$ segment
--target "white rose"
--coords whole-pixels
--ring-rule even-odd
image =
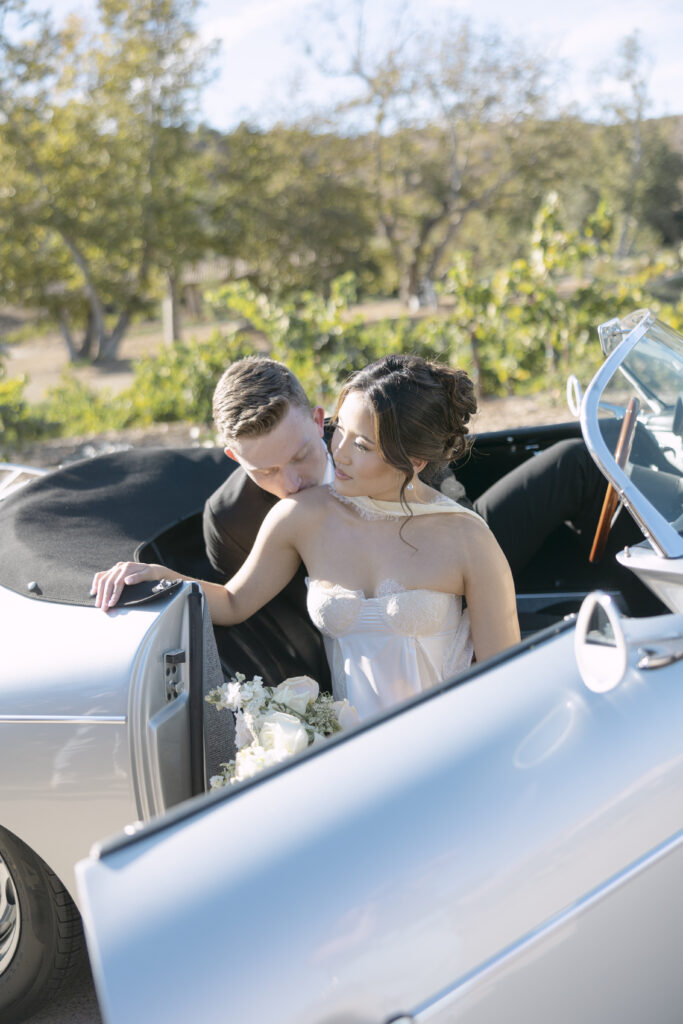
[[[232,781],[237,782],[252,777],[264,769],[267,765],[264,749],[257,745],[250,745],[237,752],[235,760],[235,774]]]
[[[259,744],[267,751],[273,751],[278,760],[295,754],[307,748],[308,744],[308,736],[305,728],[295,716],[276,711],[270,713],[263,718],[260,724],[259,735]]]
[[[355,707],[349,704],[348,699],[333,702],[333,706],[338,722],[342,729],[350,728],[360,723],[360,719],[357,711]]]
[[[290,756],[287,752],[282,749],[264,749],[264,758],[265,766],[268,767],[278,764],[287,757]]]
[[[308,705],[318,697],[319,691],[319,684],[310,677],[305,676],[291,677],[285,680],[274,689],[272,699],[290,708],[303,716]]]

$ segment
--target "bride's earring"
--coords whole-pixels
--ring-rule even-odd
[[[406,490],[411,492],[414,491],[414,483],[411,479],[411,482],[406,486]]]

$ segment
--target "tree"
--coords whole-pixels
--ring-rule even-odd
[[[475,211],[487,211],[524,168],[530,167],[529,134],[522,131],[525,124],[540,117],[544,109],[546,68],[541,60],[527,53],[518,41],[508,43],[495,33],[477,34],[467,20],[448,21],[430,32],[418,31],[404,23],[383,48],[372,50],[367,38],[364,2],[357,0],[354,33],[345,35],[346,63],[336,65],[316,47],[310,48],[326,73],[344,76],[357,84],[357,93],[335,112],[364,140],[366,152],[365,172],[381,228],[394,260],[401,298],[416,299],[423,282],[439,275],[465,221]],[[331,21],[341,34],[342,19],[333,12]]]
[[[315,133],[303,127],[276,126],[266,132],[243,124],[226,136],[214,136],[211,174],[214,196],[212,219],[214,226],[216,252],[241,259],[255,285],[273,293],[307,288],[329,292],[333,280],[342,272],[352,271],[360,278],[374,274],[369,247],[375,230],[371,204],[363,183],[356,171],[357,148],[353,141],[332,133]]]
[[[11,282],[14,295],[34,298],[57,318],[72,357],[113,358],[135,312],[144,307],[161,274],[173,282],[183,261],[200,256],[206,245],[201,169],[191,129],[198,95],[205,76],[206,50],[198,46],[192,23],[197,0],[146,0],[132,5],[119,0],[99,0],[99,25],[92,34],[74,18],[62,33],[50,37],[48,50],[52,90],[34,88],[48,76],[22,79],[20,58],[14,60],[15,95],[10,98],[0,140],[0,175],[10,186],[0,200],[0,216],[22,257],[11,271],[8,252],[0,250],[1,279]],[[81,343],[73,336],[80,326]],[[34,258],[39,272],[31,275]]]
[[[634,32],[619,42],[615,58],[604,72],[617,85],[616,93],[603,97],[603,108],[609,125],[605,137],[608,152],[605,161],[614,202],[620,212],[621,227],[618,236],[615,255],[619,258],[631,256],[644,227],[656,231],[657,240],[669,245],[677,243],[683,233],[683,204],[681,190],[683,175],[683,156],[673,148],[662,123],[646,116],[651,105],[648,83],[651,62],[638,33]]]

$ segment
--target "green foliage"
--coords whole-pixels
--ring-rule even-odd
[[[231,361],[254,353],[253,340],[243,335],[216,333],[210,339],[203,341],[177,342],[163,349],[156,355],[143,358],[135,363],[133,382],[129,388],[115,395],[88,387],[71,372],[64,375],[59,386],[51,390],[46,398],[37,408],[40,418],[50,431],[64,436],[97,434],[107,430],[117,430],[159,422],[187,421],[197,423],[210,423],[212,418],[212,395],[218,378]]]
[[[121,414],[137,425],[145,425],[154,422],[188,421],[209,424],[212,419],[212,397],[217,380],[232,361],[255,353],[253,339],[239,333],[228,334],[217,331],[210,339],[203,341],[176,342],[164,348],[156,355],[143,358],[135,363],[133,385],[117,398]]]
[[[360,146],[358,141],[328,132],[317,132],[298,127],[276,126],[266,133],[242,124],[227,136],[209,139],[207,157],[215,195],[211,215],[214,236],[212,242],[215,252],[238,259],[248,267],[250,279],[261,289],[274,295],[307,289],[327,293],[332,280],[347,270],[371,282],[377,275],[371,242],[377,230],[365,181],[359,166]]]
[[[61,436],[96,435],[104,431],[118,429],[132,425],[131,421],[122,415],[118,398],[106,390],[100,391],[89,387],[77,378],[70,370],[63,374],[60,384],[50,390],[46,398],[36,406],[37,411],[49,432]]]
[[[530,392],[561,384],[572,371],[586,384],[603,359],[595,331],[599,323],[647,304],[675,328],[680,324],[683,308],[663,307],[653,299],[647,283],[665,270],[661,262],[627,275],[607,256],[613,231],[611,213],[604,202],[590,213],[581,232],[568,230],[559,196],[550,194],[537,213],[526,254],[488,273],[478,273],[470,253],[456,257],[443,285],[444,308],[433,315],[367,323],[358,315],[350,315],[349,306],[355,296],[355,278],[346,274],[332,282],[330,298],[303,291],[279,302],[245,282],[229,284],[209,296],[214,308],[240,315],[264,340],[272,356],[285,362],[298,375],[311,399],[331,411],[340,384],[349,373],[386,354],[406,351],[464,367],[474,378],[480,395]]]
[[[0,382],[0,418],[8,441],[42,433],[86,434],[165,421],[211,422],[213,389],[219,377],[231,361],[262,352],[286,363],[298,376],[312,401],[331,412],[340,386],[349,373],[388,353],[413,353],[464,367],[475,379],[480,395],[528,392],[559,384],[573,371],[585,385],[602,360],[595,329],[599,323],[647,304],[675,329],[683,329],[683,303],[664,305],[653,300],[650,284],[674,267],[673,256],[630,268],[629,274],[606,255],[613,233],[610,210],[602,203],[587,218],[582,232],[567,230],[562,204],[551,194],[537,212],[526,255],[508,262],[491,273],[479,273],[470,254],[459,255],[449,270],[443,289],[444,305],[432,315],[369,322],[351,308],[357,297],[357,279],[350,272],[332,280],[327,297],[309,290],[292,293],[286,298],[273,298],[245,281],[224,286],[207,296],[216,313],[233,325],[202,341],[177,342],[135,363],[133,385],[117,395],[92,390],[69,373],[40,406],[31,411],[23,399],[23,381]]]
[[[347,273],[331,282],[329,299],[310,291],[302,291],[278,301],[259,291],[247,282],[231,283],[211,294],[208,299],[216,309],[223,308],[241,316],[249,326],[263,338],[272,357],[286,363],[299,378],[312,401],[328,409],[332,407],[340,382],[350,373],[387,352],[402,350],[408,332],[403,324],[397,327],[386,320],[368,325],[360,315],[350,316],[349,305],[356,295],[355,275]]]
[[[12,449],[19,447],[25,442],[35,439],[45,434],[45,426],[40,418],[36,416],[24,397],[25,382],[24,378],[6,378],[0,363],[0,458],[6,457]]]
[[[580,373],[583,380],[599,366],[600,351],[594,340],[594,325],[627,310],[614,304],[614,288],[606,280],[595,277],[611,232],[610,212],[601,204],[588,219],[583,233],[567,230],[559,197],[554,192],[542,203],[534,222],[526,255],[488,274],[477,274],[472,258],[465,253],[456,259],[448,273],[441,291],[452,300],[448,320],[462,354],[468,351],[479,394],[496,394],[539,389],[572,372]]]

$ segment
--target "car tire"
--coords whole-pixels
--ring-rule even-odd
[[[15,836],[0,827],[0,1020],[5,1024],[17,1024],[57,994],[66,980],[85,958],[85,947],[82,923],[77,909],[63,885],[49,867]]]

